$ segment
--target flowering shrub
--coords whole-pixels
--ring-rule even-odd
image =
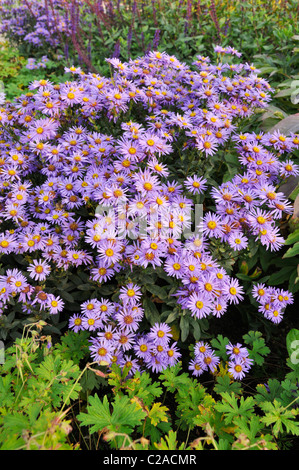
[[[1,25],[0,29],[2,34],[8,35],[11,39],[17,42],[24,42],[36,46],[49,46],[56,47],[59,43],[61,36],[67,29],[67,24],[64,12],[62,9],[63,3],[59,0],[52,0],[48,2],[33,1],[15,2],[1,0]]]
[[[46,312],[53,316],[65,308],[64,300],[51,292],[50,275],[79,270],[89,277],[84,287],[108,285],[114,279],[118,280],[118,290],[107,291],[109,296],[90,296],[69,319],[69,328],[75,331],[86,330],[90,333],[90,355],[101,365],[119,364],[130,368],[131,374],[138,370],[161,371],[180,360],[181,352],[173,336],[171,316],[168,321],[146,315],[142,286],[135,282],[135,273],[159,271],[166,280],[173,279],[175,287],[169,292],[155,287],[174,300],[181,312],[181,318],[188,317],[199,323],[209,317],[222,317],[231,305],[238,304],[244,299],[244,289],[215,256],[215,246],[221,246],[235,257],[250,248],[250,243],[257,243],[272,251],[280,250],[284,242],[277,223],[284,213],[290,214],[293,208],[278,187],[289,175],[298,175],[298,167],[289,157],[292,150],[298,148],[299,136],[294,134],[242,132],[242,121],[253,114],[256,108],[264,108],[270,100],[271,88],[265,80],[258,77],[254,65],[229,62],[213,64],[207,56],[198,56],[191,69],[172,55],[153,51],[140,58],[123,63],[117,59],[106,59],[113,71],[110,79],[73,67],[65,69],[74,78],[57,86],[47,80],[34,81],[30,86],[31,91],[0,110],[1,142],[0,178],[1,190],[1,218],[0,251],[4,260],[14,253],[22,267],[9,269],[0,277],[0,306],[3,314],[12,302],[19,302],[24,313]],[[292,293],[259,283],[251,291],[260,305],[259,311],[271,322],[280,323],[287,305],[293,302]],[[208,174],[216,155],[230,145],[231,159],[236,159],[239,172],[219,184]],[[197,342],[194,347],[195,356],[188,367],[197,377],[204,369],[214,371],[219,361],[208,344]],[[228,350],[230,371],[234,378],[241,379],[253,364],[242,344],[229,343]],[[218,50],[220,54],[240,55],[234,48]]]

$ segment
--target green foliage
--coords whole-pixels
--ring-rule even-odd
[[[57,348],[52,345],[50,336],[40,335],[41,330],[45,325],[42,321],[26,329],[22,338],[17,338],[14,345],[5,350],[5,361],[0,370],[0,450],[20,449],[35,450],[51,450],[66,449],[71,450],[75,448],[67,439],[72,429],[71,422],[63,408],[78,399],[81,388],[79,381],[81,374],[79,366],[69,358],[70,351],[65,351],[65,357],[61,353],[63,348]]]
[[[115,440],[118,434],[130,434],[135,426],[140,425],[145,416],[145,412],[136,405],[136,403],[132,403],[128,397],[116,395],[112,406],[114,411],[110,412],[110,404],[106,395],[102,400],[97,395],[89,397],[87,409],[87,413],[82,413],[78,415],[78,419],[82,422],[82,425],[91,426],[88,432],[92,433],[107,428],[109,435],[108,439],[115,439],[114,446],[117,446],[119,440]]]
[[[154,379],[147,373],[130,375],[128,370],[113,366],[107,382],[112,386],[112,394],[106,395],[101,399],[97,394],[90,398],[86,409],[77,417],[83,427],[87,426],[90,433],[98,433],[111,448],[123,450],[127,449],[192,450],[212,449],[221,450],[236,450],[245,449],[262,450],[283,449],[286,436],[299,436],[298,414],[298,377],[286,374],[285,380],[270,379],[267,384],[257,384],[255,393],[245,393],[243,385],[230,377],[224,366],[215,377],[214,385],[208,388],[182,370],[182,364],[178,363],[162,372]],[[252,355],[260,366],[263,362],[264,358],[269,352],[259,332],[252,331],[243,337],[251,347]],[[213,343],[222,352],[227,339],[219,336]],[[289,332],[289,339],[293,344],[294,338],[298,338],[298,330]]]
[[[22,54],[14,44],[13,48],[7,41],[1,42],[0,40],[0,54],[1,60],[0,79],[0,83],[3,82],[6,99],[10,101],[19,96],[28,92],[29,91],[28,87],[31,82],[45,78],[49,79],[53,83],[65,82],[66,78],[64,74],[64,68],[63,63],[50,59],[45,68],[29,70],[26,67],[28,56]]]
[[[250,358],[254,361],[254,363],[258,365],[262,365],[264,362],[264,356],[266,356],[270,353],[270,349],[265,345],[265,340],[261,336],[263,335],[259,332],[255,331],[250,331],[249,333],[243,336],[243,338],[245,342],[249,347],[248,348]]]

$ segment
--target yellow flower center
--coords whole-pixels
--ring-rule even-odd
[[[109,257],[113,256],[114,252],[112,249],[107,249],[106,252],[105,252],[108,257]]]
[[[263,224],[267,221],[266,220],[264,217],[260,216],[258,218],[257,216],[257,221],[259,224]]]
[[[42,273],[44,271],[43,266],[39,265],[35,267],[35,272],[38,273]]]
[[[217,225],[215,221],[209,221],[207,224],[208,228],[211,229],[215,229]]]
[[[102,347],[98,349],[98,355],[101,356],[105,356],[107,352],[106,348]]]

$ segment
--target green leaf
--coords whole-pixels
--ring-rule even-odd
[[[282,97],[290,96],[294,91],[294,88],[290,88],[288,89],[282,90],[279,92],[274,96],[275,98]]]
[[[287,258],[291,257],[296,256],[299,254],[299,241],[295,243],[293,247],[289,248],[285,254],[284,253],[283,258]]]
[[[271,134],[272,133],[276,130],[278,130],[282,133],[286,135],[288,135],[292,132],[298,132],[299,130],[299,113],[295,113],[297,114],[290,115],[283,119],[270,129]]]
[[[294,269],[294,267],[292,266],[285,266],[277,272],[273,273],[269,278],[268,280],[268,284],[272,286],[278,285],[288,280],[290,276]]]
[[[217,355],[221,357],[223,360],[227,359],[227,354],[226,347],[229,343],[229,339],[226,337],[224,337],[220,334],[216,336],[218,337],[212,339],[211,341],[211,345],[212,345],[214,349],[218,351]]]
[[[249,353],[249,357],[258,365],[262,365],[264,362],[264,356],[266,356],[270,353],[270,349],[265,345],[265,341],[262,337],[262,333],[261,333],[257,331],[250,331],[249,333],[244,335],[243,338],[246,344],[251,345],[251,349],[248,348]]]
[[[176,450],[178,442],[177,441],[177,432],[172,430],[171,429],[167,435],[165,435],[165,439],[163,438],[162,437],[160,443],[154,443],[155,447],[160,450]]]
[[[91,426],[89,430],[90,433],[98,432],[106,428],[111,432],[122,433],[130,433],[136,425],[140,425],[142,420],[145,418],[146,414],[136,403],[131,403],[131,401],[128,397],[116,395],[114,403],[112,404],[113,408],[112,412],[110,412],[110,405],[106,394],[101,401],[97,394],[93,396],[90,396],[88,400],[89,404],[87,407],[87,413],[81,413],[77,416],[79,421],[81,421],[81,426]]]
[[[241,390],[241,385],[240,383],[236,381],[232,381],[230,377],[226,373],[226,375],[217,377],[215,386],[214,387],[214,391],[220,395],[225,392],[232,393],[236,394],[234,395],[239,395],[242,389]]]
[[[280,396],[282,389],[280,382],[276,379],[269,379],[266,388],[265,384],[258,384],[256,388],[257,392],[255,396],[256,403],[258,404],[262,402],[267,401],[273,402],[274,399]]]
[[[168,293],[166,287],[162,287],[155,285],[147,285],[146,287],[149,292],[156,296],[160,299],[166,301],[168,298]]]
[[[152,425],[156,426],[162,421],[168,422],[168,415],[167,417],[168,408],[160,403],[154,403],[148,414],[148,418],[150,419]]]
[[[295,421],[296,416],[299,414],[299,410],[287,408],[282,406],[281,402],[274,399],[273,403],[268,401],[260,404],[260,408],[264,411],[265,415],[259,419],[268,426],[273,426],[272,429],[273,434],[277,437],[281,433],[285,431],[294,435],[299,435],[299,422]]]
[[[180,321],[181,339],[182,342],[186,341],[187,338],[189,334],[190,326],[189,318],[185,315],[186,316],[181,316]]]
[[[187,373],[181,373],[180,375],[181,369],[181,364],[177,363],[176,365],[166,369],[159,375],[159,379],[163,384],[169,392],[173,393],[177,390],[185,389],[190,386],[191,380]]]
[[[249,397],[245,398],[242,395],[238,404],[238,399],[234,393],[223,392],[221,394],[223,401],[222,403],[217,403],[214,408],[225,416],[224,421],[227,425],[233,423],[236,417],[242,417],[248,418],[252,416],[254,409],[254,405],[255,405],[253,397]]]
[[[297,242],[299,242],[299,229],[297,229],[289,235],[285,241],[285,245],[289,245],[293,244]]]
[[[153,325],[160,320],[160,315],[156,306],[154,302],[150,299],[146,297],[143,300],[144,313],[146,318],[149,322],[152,326]]]

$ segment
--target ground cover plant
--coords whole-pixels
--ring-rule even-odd
[[[85,63],[66,66],[62,80],[50,80],[46,51],[26,63],[28,73],[44,73],[30,81],[26,90],[0,107],[1,157],[0,162],[1,204],[0,333],[6,347],[6,358],[1,369],[1,448],[54,449],[285,449],[296,447],[298,404],[298,350],[299,334],[296,310],[298,229],[294,203],[298,190],[287,186],[298,177],[298,129],[281,131],[279,127],[259,129],[261,118],[270,108],[275,91],[253,63],[246,61],[235,47],[214,45],[210,54],[197,54],[189,63],[163,50],[151,49],[136,58],[106,57],[100,75]],[[30,31],[37,26],[24,20],[28,43],[40,42]],[[51,16],[53,2],[46,2],[47,10],[44,27]],[[43,36],[50,45],[59,46],[59,41],[52,43],[51,34]],[[60,34],[67,32],[66,20]]]

